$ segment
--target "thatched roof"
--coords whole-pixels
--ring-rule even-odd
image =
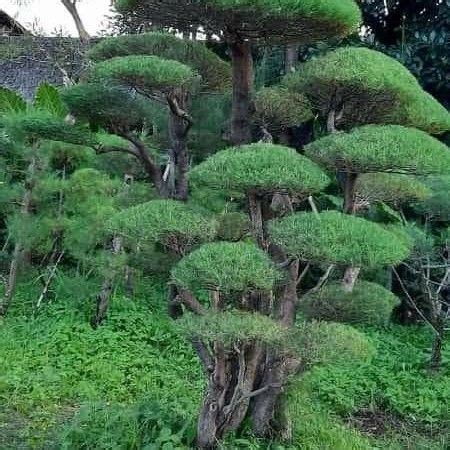
[[[23,26],[17,21],[12,17],[8,15],[4,10],[0,10],[0,34],[15,35],[20,35],[29,34],[25,27]]]

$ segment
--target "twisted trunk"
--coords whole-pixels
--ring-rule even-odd
[[[83,42],[89,42],[90,36],[85,27],[76,7],[77,0],[60,0],[65,7],[73,19],[79,35],[80,40]]]
[[[249,213],[253,228],[253,231],[256,238],[258,244],[261,249],[267,250],[268,244],[265,235],[263,216],[262,207],[262,199],[257,193],[253,192],[249,192],[247,195]]]
[[[254,77],[253,68],[253,60],[250,42],[237,40],[230,45],[232,65],[232,79],[233,83],[232,104],[231,133],[231,144],[238,145],[246,144],[251,142],[251,97],[253,86]]]

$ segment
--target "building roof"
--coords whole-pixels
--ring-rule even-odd
[[[8,35],[20,35],[29,34],[28,30],[12,17],[10,16],[4,11],[0,9],[0,30],[8,30]]]

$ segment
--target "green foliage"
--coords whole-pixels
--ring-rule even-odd
[[[89,131],[79,127],[72,125],[60,118],[55,116],[48,112],[44,111],[35,111],[25,113],[11,114],[3,118],[2,124],[8,132],[16,138],[22,139],[28,142],[41,139],[46,140],[61,141],[69,143],[88,146],[95,145],[96,141]]]
[[[194,71],[189,67],[177,61],[163,59],[156,56],[148,56],[130,55],[132,56],[117,57],[95,64],[91,70],[90,77],[90,81],[102,83],[106,81],[111,80],[131,86],[148,93],[169,91],[174,88],[179,87],[190,89],[195,85],[198,77]]]
[[[368,173],[359,175],[356,185],[356,194],[359,200],[366,201],[370,203],[375,202],[382,202],[397,206],[414,201],[418,201],[426,199],[431,195],[431,191],[423,182],[416,178],[407,175],[386,173]]]
[[[271,346],[282,347],[285,342],[288,334],[281,324],[266,316],[256,313],[251,313],[235,310],[214,313],[210,311],[208,314],[200,316],[189,314],[184,316],[177,321],[177,327],[183,335],[187,337],[190,342],[194,336],[200,337],[206,342],[213,342],[218,341],[224,345],[229,349],[233,349],[233,345],[237,342],[259,342],[267,344]]]
[[[450,169],[450,153],[448,147],[444,144],[420,130],[394,125],[381,126],[377,125],[368,125],[363,127],[357,128],[348,133],[338,133],[326,136],[308,145],[305,150],[307,156],[329,168],[354,173],[381,172],[392,172],[424,175],[438,173],[447,173]]]
[[[216,90],[229,86],[231,77],[231,72],[229,64],[224,61],[211,51],[201,42],[180,39],[173,34],[160,32],[147,33],[134,35],[126,35],[108,38],[102,40],[90,49],[89,56],[95,61],[101,61],[117,57],[136,55],[154,55],[166,59],[178,61],[193,68],[201,75],[203,82],[209,89]]]
[[[311,106],[307,98],[303,95],[299,93],[293,93],[284,88],[278,87],[271,87],[262,89],[256,93],[254,101],[255,107],[255,119],[270,130],[278,131],[290,127],[297,126],[312,119],[314,117],[311,110]]]
[[[261,194],[279,192],[286,192],[298,195],[307,195],[314,192],[318,192],[325,188],[329,182],[328,177],[313,162],[299,154],[293,149],[277,145],[262,143],[257,143],[223,150],[210,157],[204,162],[193,168],[190,172],[190,180],[195,184],[205,185],[215,189],[220,189],[240,191],[245,193],[253,191]]]
[[[192,418],[184,418],[171,413],[156,402],[151,400],[145,401],[140,400],[136,405],[128,406],[116,404],[97,403],[84,405],[69,424],[64,428],[58,437],[60,450],[113,450],[117,449],[138,450],[144,449],[155,450],[160,448],[169,449],[187,449],[189,445],[194,444],[195,428]]]
[[[338,114],[343,107],[343,115],[337,125],[350,128],[359,125],[374,123],[398,124],[418,128],[434,134],[442,133],[450,129],[450,116],[446,109],[430,95],[424,92],[413,75],[399,62],[379,52],[365,48],[348,47],[338,49],[311,60],[299,66],[297,71],[287,76],[283,83],[290,89],[296,92],[302,92],[310,98],[314,106],[325,116],[334,109]]]
[[[296,0],[285,0],[281,6],[278,1],[272,0],[201,0],[195,3],[195,8],[189,1],[178,1],[174,4],[168,0],[118,0],[115,7],[121,12],[126,12],[138,8],[144,14],[147,10],[149,17],[158,8],[158,21],[167,26],[177,27],[186,22],[203,24],[217,32],[227,30],[239,31],[240,38],[259,38],[297,41],[306,43],[327,37],[344,36],[357,30],[361,17],[357,4],[352,0],[304,0],[300,2]]]
[[[226,212],[215,217],[218,223],[217,232],[217,239],[227,241],[231,241],[233,242],[238,241],[251,234],[251,222],[246,214],[239,212]]]
[[[272,289],[273,285],[280,275],[268,255],[253,244],[241,242],[236,243],[218,242],[204,245],[183,258],[172,270],[172,277],[175,283],[181,287],[195,291],[201,289],[217,290],[225,293],[236,292],[245,292],[252,289],[256,289],[268,291]]]
[[[67,115],[67,110],[62,100],[58,89],[53,86],[49,84],[44,82],[38,88],[35,95],[34,105],[35,109],[47,111],[57,117],[63,118]]]
[[[124,88],[108,84],[79,84],[70,87],[62,91],[62,98],[69,108],[72,114],[79,119],[87,121],[94,125],[110,130],[128,130],[142,127],[144,123],[151,123],[151,109],[149,106],[148,101]]]
[[[0,87],[0,116],[5,114],[16,113],[22,113],[26,111],[27,107],[26,101],[16,92],[4,87]]]
[[[306,317],[310,319],[322,320],[354,324],[387,325],[392,315],[393,308],[399,304],[399,300],[392,292],[377,284],[361,280],[356,283],[352,292],[346,292],[343,288],[341,284],[329,283],[317,293],[308,295],[302,298],[301,308]]]
[[[426,215],[431,220],[439,222],[445,222],[450,221],[450,198],[449,194],[450,190],[450,176],[446,175],[442,176],[429,177],[423,180],[425,185],[431,190],[431,195],[427,198],[413,205],[415,210],[420,214]]]
[[[134,245],[160,243],[177,253],[182,254],[193,246],[214,239],[216,223],[193,210],[186,204],[173,200],[154,200],[121,211],[112,217],[108,225],[111,231],[121,234]]]
[[[340,213],[336,211],[327,211],[319,214],[311,213],[298,213],[270,222],[269,233],[273,242],[283,247],[290,255],[294,255],[302,260],[317,263],[329,263],[372,267],[397,264],[408,256],[413,244],[406,237],[402,239],[377,224],[364,219]]]

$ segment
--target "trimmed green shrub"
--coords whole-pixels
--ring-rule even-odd
[[[160,243],[178,253],[182,253],[193,246],[202,242],[208,241],[214,238],[216,225],[215,221],[209,219],[194,211],[187,204],[174,200],[154,200],[123,210],[112,217],[108,225],[111,231],[121,234],[134,245]]]
[[[328,263],[372,267],[397,264],[408,256],[412,245],[406,237],[402,239],[377,224],[364,219],[333,211],[318,213],[299,213],[269,222],[269,234],[274,243],[284,248],[289,254],[297,257],[302,260],[317,263]]]
[[[0,126],[4,126],[8,133],[12,135],[16,138],[23,139],[28,142],[39,139],[57,141],[61,141],[73,144],[89,146],[95,145],[96,141],[93,135],[87,130],[70,124],[63,119],[44,111],[29,111],[31,112],[12,114],[4,117],[1,121]]]
[[[361,280],[359,280],[355,285],[352,292],[346,292],[343,288],[341,284],[334,283],[330,283],[323,287],[319,292],[303,297],[301,303],[301,309],[308,319],[322,320],[352,324],[387,325],[390,319],[394,307],[399,304],[399,300],[392,292],[377,284]]]
[[[194,291],[200,289],[218,290],[225,293],[236,292],[245,292],[251,289],[257,289],[267,291],[271,290],[275,282],[280,276],[274,264],[266,253],[253,244],[241,242],[236,243],[222,242],[205,244],[182,259],[172,270],[172,278],[178,286]]]
[[[306,195],[323,190],[329,184],[329,179],[316,164],[298,153],[293,149],[278,145],[262,143],[257,143],[238,147],[229,148],[221,151],[210,157],[190,171],[190,180],[195,184],[205,185],[215,189],[234,190],[244,192],[272,193],[279,192],[286,192],[298,195]]]
[[[227,241],[235,242],[241,240],[246,236],[250,235],[252,227],[248,215],[240,212],[226,212],[215,217],[218,223],[217,230],[217,239]]]
[[[177,61],[163,59],[156,56],[150,56],[130,55],[132,56],[117,57],[95,64],[91,70],[90,77],[90,81],[102,83],[102,80],[114,80],[121,83],[129,85],[146,92],[162,91],[163,92],[170,90],[176,87],[192,88],[198,78],[195,72],[189,67]]]
[[[101,61],[116,57],[135,55],[154,55],[166,59],[178,61],[197,70],[202,77],[203,82],[207,88],[215,90],[229,86],[231,81],[231,72],[230,65],[210,50],[201,42],[181,39],[173,34],[162,32],[152,32],[143,34],[118,36],[103,39],[89,50],[89,56],[95,61]]]
[[[187,22],[202,25],[206,25],[216,31],[233,31],[242,38],[257,39],[269,39],[289,40],[297,42],[309,42],[335,36],[343,36],[357,30],[361,19],[361,15],[356,3],[352,0],[285,0],[282,4],[276,0],[199,0],[194,3],[186,0],[119,0],[115,3],[118,10],[123,12],[139,8],[141,15],[151,18],[158,12],[158,21],[164,25],[176,28]]]
[[[141,127],[146,123],[151,122],[151,115],[152,111],[147,100],[139,96],[134,95],[124,88],[108,84],[78,84],[63,90],[61,94],[71,113],[79,119],[84,120],[92,124],[109,130],[114,129],[126,129]]]
[[[272,131],[282,130],[289,127],[297,126],[314,118],[308,99],[303,95],[299,93],[294,93],[282,87],[270,87],[262,89],[256,93],[254,101],[255,109],[255,117],[258,122]]]
[[[355,190],[358,201],[368,202],[369,204],[373,202],[382,202],[396,206],[414,201],[423,200],[431,195],[431,191],[423,182],[416,178],[408,175],[385,173],[366,173],[359,176],[357,180]]]
[[[434,134],[442,133],[450,129],[450,115],[440,103],[422,89],[415,77],[398,61],[380,52],[360,47],[347,47],[338,49],[300,65],[297,71],[285,77],[283,84],[295,92],[301,92],[308,96],[315,107],[325,116],[334,109],[338,115],[343,109],[342,117],[338,120],[338,125],[347,128],[370,123],[389,123],[415,127]]]
[[[423,175],[445,173],[450,172],[450,151],[446,145],[422,131],[397,125],[369,125],[357,128],[348,133],[335,133],[320,139],[306,146],[305,151],[307,156],[330,169],[335,169],[355,173],[382,172],[393,172]]]

